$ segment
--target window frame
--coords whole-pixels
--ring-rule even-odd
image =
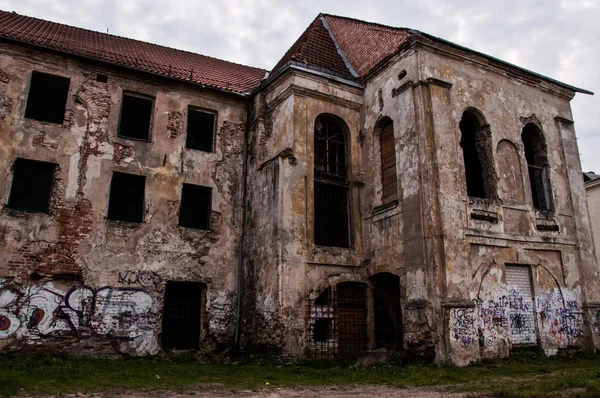
[[[121,101],[120,105],[119,118],[117,128],[117,132],[116,136],[119,138],[143,142],[152,142],[152,137],[154,118],[155,110],[156,96],[153,96],[141,93],[125,90],[123,90],[121,96]],[[147,139],[124,136],[121,132],[121,127],[123,115],[123,110],[124,100],[125,96],[149,100],[151,101],[151,108],[149,124],[148,137]]]
[[[192,105],[188,105],[185,129],[185,148],[189,150],[193,150],[208,153],[215,153],[216,149],[217,134],[218,120],[218,111],[212,109],[204,108]],[[197,112],[202,113],[209,114],[213,116],[212,136],[211,143],[211,151],[206,151],[202,149],[189,147],[188,144],[189,128],[189,124],[190,112]]]
[[[145,210],[146,198],[146,190],[147,176],[143,175],[124,172],[116,170],[112,170],[110,182],[108,185],[108,196],[105,219],[114,222],[119,222],[135,224],[141,224],[145,223],[146,209]],[[141,221],[134,221],[117,219],[109,217],[111,204],[112,190],[112,186],[115,173],[118,174],[134,176],[139,177],[143,177],[144,181],[144,189],[142,197],[141,214]]]
[[[15,211],[20,211],[29,213],[33,213],[50,214],[51,208],[52,198],[52,194],[54,190],[55,182],[55,175],[59,164],[45,161],[41,161],[34,159],[23,158],[17,157],[19,158],[15,158],[12,164],[12,179],[8,199],[5,207]],[[53,166],[48,192],[48,199],[46,209],[42,211],[42,210],[27,209],[22,207],[17,207],[12,203],[14,200],[15,177],[17,176],[16,164],[18,160],[22,160],[26,162],[33,163],[40,163]]]
[[[33,70],[30,75],[29,81],[29,85],[26,99],[25,108],[23,112],[23,116],[25,119],[34,120],[38,122],[45,123],[50,123],[56,125],[63,125],[65,120],[65,113],[67,109],[67,105],[69,98],[69,91],[71,87],[71,78],[56,74],[55,74]],[[35,75],[50,77],[59,80],[67,81],[66,92],[65,98],[64,107],[62,111],[62,117],[60,122],[39,119],[27,114],[28,112],[32,112],[30,106],[30,99],[31,97],[34,78]],[[56,100],[56,98],[52,98],[51,100]]]
[[[213,191],[214,191],[213,187],[202,185],[197,184],[183,183],[181,189],[179,208],[178,217],[178,227],[183,228],[191,229],[201,231],[212,231],[212,224],[211,219],[212,213]],[[183,200],[184,190],[184,186],[200,187],[209,189],[208,205],[206,218],[207,222],[206,228],[198,228],[185,225],[181,225],[181,212]]]

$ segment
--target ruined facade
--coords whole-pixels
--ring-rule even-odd
[[[599,278],[569,101],[581,90],[419,32],[327,15],[318,16],[270,73],[202,56],[2,12],[0,75],[0,161],[8,173],[0,178],[2,211],[0,217],[0,347],[1,351],[152,355],[173,349],[266,349],[288,358],[332,359],[378,348],[399,350],[461,365],[484,358],[507,356],[516,345],[537,345],[550,355],[566,347],[594,349],[600,345],[600,301]]]

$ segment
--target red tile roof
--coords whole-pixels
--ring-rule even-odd
[[[0,37],[69,53],[88,58],[195,83],[240,94],[248,93],[259,84],[265,74],[265,70],[233,63],[202,55],[126,38],[92,31],[8,12],[0,11]]]
[[[351,77],[352,75],[338,51],[335,44],[329,32],[323,24],[321,18],[320,14],[308,27],[304,32],[290,48],[273,69],[273,73],[289,61],[293,61],[325,69],[329,71]]]
[[[408,29],[390,27],[373,23],[342,17],[325,14],[320,14],[305,31],[273,69],[275,71],[290,61],[294,61],[321,68],[350,77],[355,76],[361,78],[365,76],[379,63],[396,52],[400,44],[404,43],[409,36]]]
[[[404,28],[396,28],[339,16],[324,14],[323,16],[327,22],[339,46],[358,75],[362,78],[369,73],[378,63],[392,55],[397,51],[399,46],[407,40],[409,36],[409,31]]]

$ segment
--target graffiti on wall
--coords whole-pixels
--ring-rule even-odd
[[[508,285],[508,294],[510,314],[510,328],[511,340],[513,344],[536,344],[537,338],[533,300],[530,295],[530,290],[523,292],[519,285]]]
[[[478,342],[478,337],[474,327],[476,319],[476,313],[474,308],[456,308],[451,310],[450,318],[451,322],[450,326],[451,336],[461,347],[467,347]]]
[[[450,338],[452,343],[462,348],[476,345],[485,346],[491,349],[510,344],[533,344],[537,343],[536,318],[536,310],[541,326],[540,334],[544,338],[551,337],[555,340],[548,343],[561,347],[572,344],[574,339],[583,336],[583,314],[578,303],[577,294],[570,290],[557,288],[549,292],[541,292],[534,300],[524,295],[516,286],[508,285],[505,290],[500,291],[497,295],[485,300],[475,299],[473,308],[455,308],[450,310]]]
[[[536,300],[539,315],[544,333],[553,336],[559,344],[570,344],[572,340],[583,336],[583,313],[579,306],[576,295],[572,292],[558,289],[554,289],[554,291],[540,293]]]
[[[135,288],[115,288],[107,286],[96,289],[85,286],[74,287],[65,292],[58,289],[50,282],[37,286],[32,286],[20,291],[12,286],[7,286],[0,279],[0,340],[13,336],[18,338],[33,339],[63,335],[96,336],[110,337],[131,342],[131,346],[140,354],[149,353],[156,344],[154,333],[157,313],[157,306],[153,297],[145,291]]]
[[[127,271],[123,272],[119,272],[118,279],[118,283],[130,286],[134,286],[139,287],[146,289],[153,289],[156,291],[162,292],[164,289],[164,283],[161,277],[156,272],[150,271]]]

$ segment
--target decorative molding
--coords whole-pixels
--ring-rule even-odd
[[[291,84],[272,100],[268,105],[273,108],[293,94],[317,99],[326,101],[355,110],[360,110],[362,107],[362,103],[355,102],[347,99],[340,98],[330,94],[323,93],[319,91],[310,89],[295,84]]]
[[[400,86],[392,89],[392,97],[394,98],[398,96],[410,88],[413,87],[413,82],[409,80],[410,81],[408,81]]]
[[[443,88],[450,89],[453,85],[452,83],[439,79],[431,77],[429,78],[427,78],[427,83],[428,82],[432,85],[438,86]]]
[[[556,122],[565,124],[570,125],[574,125],[574,121],[560,116],[558,116],[554,118]]]

